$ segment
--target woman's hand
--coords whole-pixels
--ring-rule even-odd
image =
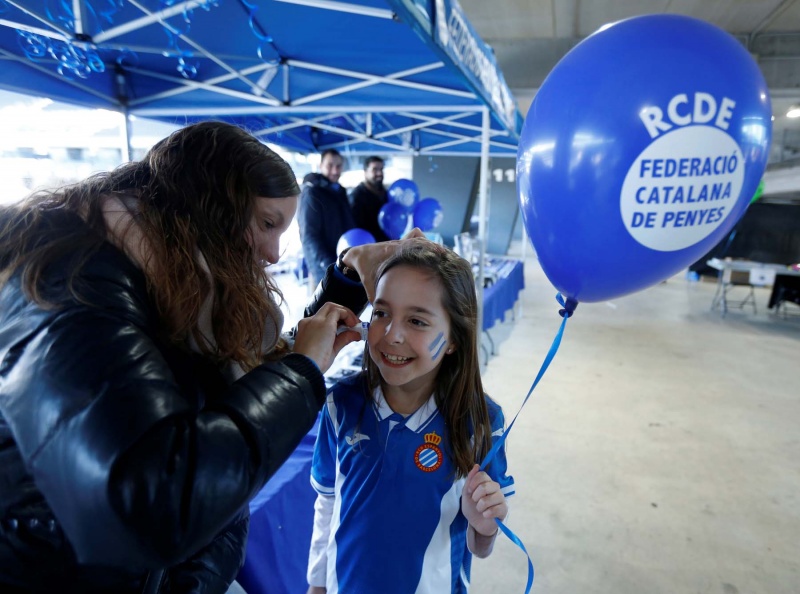
[[[344,255],[343,261],[347,266],[356,270],[366,291],[369,301],[373,302],[375,295],[375,277],[380,265],[400,250],[407,241],[429,241],[420,229],[414,228],[403,239],[376,243],[354,246]]]
[[[323,305],[317,313],[298,322],[297,331],[295,338],[293,352],[302,354],[312,359],[323,373],[327,371],[342,348],[348,344],[360,339],[360,335],[355,332],[344,332],[337,336],[337,327],[343,325],[351,327],[357,325],[361,320],[348,308],[330,302]]]
[[[498,483],[492,480],[486,472],[479,470],[477,463],[468,475],[462,493],[461,509],[475,535],[468,534],[468,541],[471,550],[476,556],[485,557],[491,552],[493,541],[498,529],[495,518],[502,520],[508,515],[508,506]]]

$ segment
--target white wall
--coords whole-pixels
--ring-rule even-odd
[[[793,168],[775,170],[766,172],[764,176],[764,195],[780,194],[794,192],[800,192],[800,167],[791,167]]]

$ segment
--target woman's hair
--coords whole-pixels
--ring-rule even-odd
[[[387,271],[398,266],[406,266],[427,271],[440,280],[442,290],[443,306],[450,318],[450,338],[456,349],[450,354],[445,356],[436,378],[435,396],[437,407],[444,416],[448,428],[452,461],[458,476],[466,476],[476,462],[482,460],[491,448],[491,425],[479,370],[477,322],[477,296],[471,265],[446,247],[428,241],[411,243],[381,265],[376,278],[376,285]],[[365,363],[370,393],[381,383],[381,377],[377,365],[365,354]]]
[[[234,360],[248,370],[260,363],[265,322],[271,318],[276,324],[280,313],[269,293],[281,296],[247,239],[256,197],[283,198],[299,195],[296,177],[288,164],[260,141],[238,127],[220,122],[205,122],[181,128],[151,148],[141,161],[124,164],[112,171],[97,174],[77,184],[49,192],[40,192],[2,213],[0,229],[0,281],[21,268],[23,287],[28,297],[48,306],[38,287],[44,268],[66,253],[77,253],[83,262],[109,238],[103,213],[104,198],[117,198],[133,218],[122,236],[130,237],[132,227],[142,234],[143,269],[167,339],[177,344],[185,344],[191,334],[206,354],[220,362]],[[73,226],[73,230],[44,243],[36,238],[48,211],[58,210],[78,213],[95,233],[86,233],[85,227]],[[198,317],[202,303],[212,290],[215,296],[212,316],[215,345],[213,352],[199,334]],[[198,263],[197,250],[204,256],[209,273]]]

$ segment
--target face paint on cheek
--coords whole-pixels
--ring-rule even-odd
[[[446,344],[446,341],[442,341],[442,343],[439,348],[433,356],[431,360],[435,361],[441,353],[444,348]]]
[[[436,360],[443,348],[446,343],[443,332],[440,332],[437,336],[432,342],[429,347],[429,352],[433,352],[435,348],[437,350],[433,355],[431,360]]]
[[[443,332],[440,332],[436,337],[431,343],[428,348],[429,352],[432,352],[438,345],[439,347],[439,343],[443,338]]]

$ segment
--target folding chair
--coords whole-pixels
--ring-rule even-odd
[[[733,307],[742,309],[749,304],[753,306],[753,312],[757,314],[754,286],[751,282],[751,271],[738,271],[725,268],[722,272],[723,277],[722,282],[722,293],[718,301],[719,305],[722,310],[722,315],[726,314],[729,308]],[[737,299],[731,300],[728,294],[732,291],[738,291]],[[745,292],[742,297],[742,290]]]

